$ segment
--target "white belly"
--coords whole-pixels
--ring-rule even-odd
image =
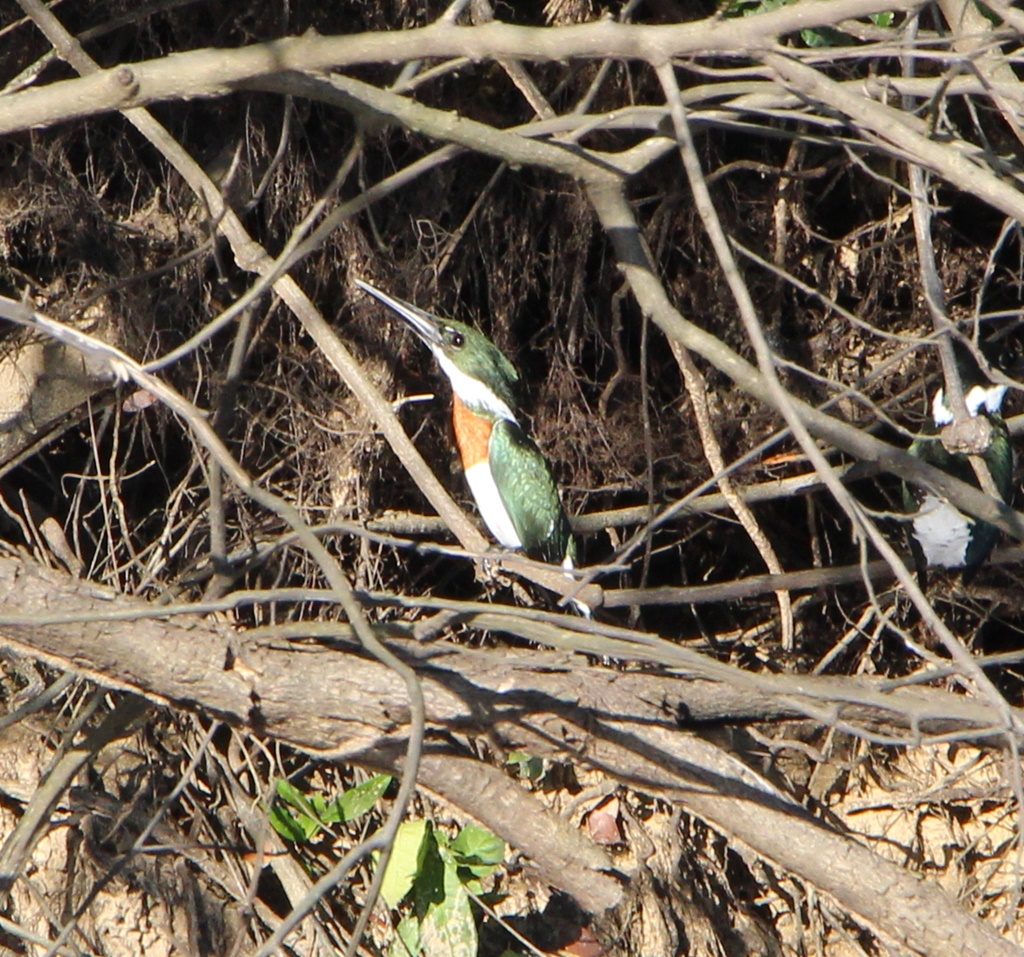
[[[965,564],[967,551],[974,522],[966,517],[949,503],[928,492],[913,522],[913,529],[928,564],[949,568],[958,568]]]
[[[510,516],[501,499],[487,462],[481,461],[466,470],[465,475],[471,491],[486,525],[496,540],[506,548],[514,549],[521,548],[522,544],[516,532]]]

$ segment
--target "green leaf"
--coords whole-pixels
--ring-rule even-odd
[[[544,767],[543,760],[522,751],[514,751],[509,754],[506,763],[517,767],[520,778],[525,778],[531,780],[539,780],[543,774]]]
[[[397,927],[396,937],[392,942],[388,952],[388,957],[416,957],[420,952],[420,925],[418,920],[410,914],[401,919]]]
[[[421,953],[426,957],[477,957],[478,942],[477,931],[469,897],[462,885],[453,867],[446,865],[444,879],[444,899],[430,908],[420,924]]]
[[[305,843],[308,839],[305,829],[287,809],[279,804],[275,804],[269,809],[268,820],[276,832],[285,840],[291,843]]]
[[[829,27],[823,27],[817,30],[807,29],[801,31],[800,36],[807,47],[814,48],[840,46],[849,41],[848,35]]]
[[[293,785],[287,779],[278,779],[275,783],[275,787],[277,795],[280,799],[300,810],[306,811],[308,807],[308,803],[304,795]]]
[[[319,818],[326,824],[338,824],[344,821],[344,815],[339,805],[338,798],[330,801],[323,800],[322,804],[322,808],[318,804]]]
[[[894,21],[894,14],[891,12],[882,12],[871,14],[869,15],[869,19],[877,26],[885,28],[888,28],[892,26]]]
[[[464,826],[450,847],[459,866],[466,868],[476,876],[481,877],[491,873],[504,859],[506,851],[505,842],[486,829],[472,824]]]
[[[319,816],[314,802],[320,795],[313,795],[312,800],[285,779],[279,779],[276,783],[277,796],[304,814],[315,821]]]
[[[762,0],[756,3],[743,4],[740,11],[743,16],[755,15],[775,10],[789,4],[790,0]]]
[[[385,793],[392,780],[391,775],[376,775],[365,782],[346,791],[338,798],[337,803],[341,812],[342,820],[348,822],[356,819],[369,811]]]
[[[282,807],[281,812],[288,815],[295,826],[301,830],[301,837],[288,839],[299,841],[308,841],[320,831],[325,823],[322,811],[327,803],[321,794],[314,794],[308,797],[286,780],[278,779],[275,784],[278,798],[299,811],[299,815],[293,815]],[[285,836],[284,832],[279,829],[279,833]]]
[[[432,829],[431,836],[424,851],[419,871],[416,878],[414,890],[414,910],[420,920],[429,912],[430,908],[443,901],[445,896],[445,882],[446,870],[450,867],[454,868],[454,861],[449,865],[450,853],[447,849],[447,839],[444,833]]]
[[[398,830],[381,888],[381,896],[389,907],[395,908],[409,892],[420,870],[427,847],[431,843],[429,822],[425,820],[403,822]]]

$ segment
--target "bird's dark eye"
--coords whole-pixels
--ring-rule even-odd
[[[465,338],[463,334],[454,330],[449,330],[449,336],[448,336],[450,345],[455,348],[461,348],[464,344]]]

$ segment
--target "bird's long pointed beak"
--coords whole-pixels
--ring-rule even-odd
[[[440,321],[430,313],[402,300],[392,297],[364,281],[356,278],[355,283],[363,290],[391,309],[403,319],[425,344],[432,348],[438,347],[443,343],[439,328]]]

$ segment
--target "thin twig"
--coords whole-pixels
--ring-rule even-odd
[[[738,271],[731,249],[704,182],[699,160],[690,132],[671,63],[656,64],[656,70],[672,112],[681,154],[697,207],[736,302],[740,315],[757,357],[758,365],[776,407],[783,416],[803,450],[834,497],[850,518],[856,534],[869,540],[887,562],[923,618],[982,696],[987,699],[1003,718],[1007,735],[1019,734],[1024,726],[991,680],[977,664],[964,646],[937,614],[904,563],[862,508],[837,478],[798,414],[776,374],[771,350],[761,328],[750,294]]]

